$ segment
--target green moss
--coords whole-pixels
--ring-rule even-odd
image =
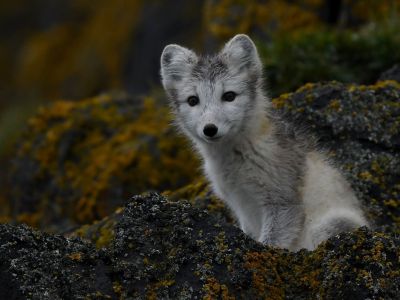
[[[320,27],[313,31],[306,30],[294,32],[290,31],[285,34],[277,34],[273,36],[272,41],[259,40],[257,44],[264,63],[267,76],[269,91],[274,97],[287,92],[292,91],[304,85],[308,82],[318,82],[332,80],[348,83],[371,83],[378,79],[378,75],[400,61],[400,55],[397,50],[400,46],[399,21],[373,24],[364,28],[339,31],[332,29]]]

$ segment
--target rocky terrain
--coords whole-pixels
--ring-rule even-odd
[[[103,219],[61,235],[54,235],[34,230],[24,225],[0,225],[0,299],[219,299],[316,299],[396,299],[400,292],[400,153],[400,84],[389,77],[372,85],[347,85],[336,82],[307,84],[293,93],[285,94],[272,100],[275,112],[303,126],[310,132],[318,135],[320,145],[337,163],[356,191],[374,225],[372,229],[363,228],[333,237],[313,251],[302,250],[296,253],[261,245],[247,237],[237,228],[225,207],[210,191],[204,180],[197,176],[186,186],[178,189],[173,180],[168,182],[168,167],[180,170],[185,178],[185,167],[172,160],[156,169],[131,169],[138,177],[132,181],[120,183],[113,167],[109,180],[104,181],[104,191],[92,198],[93,207],[109,206],[103,213]],[[58,182],[69,182],[71,178],[65,170],[70,168],[84,174],[93,167],[92,157],[110,154],[111,149],[124,149],[129,138],[152,136],[157,146],[163,138],[170,138],[167,131],[159,135],[159,128],[146,133],[127,135],[124,129],[116,130],[117,126],[126,126],[124,116],[130,111],[132,120],[145,120],[149,125],[164,118],[149,119],[143,101],[111,96],[86,101],[68,106],[61,102],[49,108],[46,114],[38,114],[31,122],[30,138],[23,140],[26,145],[16,157],[13,178],[24,178],[14,181],[14,190],[11,196],[17,204],[14,214],[24,215],[19,209],[29,207],[60,232],[60,224],[71,223],[77,213],[61,214],[52,220],[45,217],[69,205],[72,209],[80,200],[84,188],[94,184],[89,181],[72,187]],[[115,184],[117,189],[140,187],[140,183],[151,184],[153,174],[165,174],[168,190],[162,194],[150,193],[121,201],[122,194],[112,192]],[[121,114],[118,123],[109,122],[105,112]],[[87,153],[93,145],[97,145],[86,162],[78,153]],[[141,107],[130,110],[128,103],[135,103]],[[117,166],[130,166],[132,159]],[[58,178],[55,182],[49,184],[49,178]],[[75,121],[69,125],[67,115]]]
[[[195,208],[186,201],[172,202],[157,194],[134,197],[120,212],[113,216],[115,224],[109,246],[99,249],[78,239],[72,239],[40,233],[25,226],[0,225],[0,283],[2,287],[0,297],[4,299],[216,299],[284,299],[395,299],[400,291],[400,240],[398,236],[370,231],[364,228],[351,233],[344,233],[332,238],[312,252],[303,250],[297,253],[290,253],[285,250],[263,246],[247,237],[236,227],[216,219],[206,211]]]
[[[400,0],[365,1],[297,0],[227,0],[163,1],[16,0],[0,2],[0,102],[0,299],[343,299],[399,299],[400,291],[400,63]],[[256,43],[263,64],[273,111],[318,138],[318,143],[351,183],[372,226],[334,236],[313,251],[302,250],[296,253],[261,245],[240,232],[226,207],[211,191],[200,171],[198,159],[188,143],[174,128],[159,77],[159,58],[164,45],[171,43],[182,44],[200,53],[215,52],[236,33],[248,33]]]
[[[51,232],[61,232],[102,218],[113,212],[115,208],[124,203],[132,195],[142,191],[176,189],[189,183],[196,178],[198,165],[185,141],[176,135],[174,128],[170,124],[169,112],[162,98],[140,97],[133,98],[123,94],[106,94],[77,102],[59,101],[39,111],[29,122],[28,128],[22,138],[11,169],[9,196],[11,202],[14,219]]]

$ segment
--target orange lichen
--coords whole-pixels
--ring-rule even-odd
[[[341,110],[340,101],[336,99],[332,100],[329,104],[329,108],[333,109],[334,110],[339,112]]]
[[[158,289],[163,288],[167,288],[171,286],[175,283],[175,280],[162,280],[160,281],[149,285],[147,289],[146,299],[153,300],[159,299],[157,292]]]
[[[68,257],[69,258],[72,260],[77,261],[81,261],[82,259],[82,253],[78,252],[76,252],[69,254]]]
[[[245,268],[246,268],[253,273],[252,278],[252,284],[254,288],[259,294],[259,296],[265,297],[268,299],[284,299],[284,289],[283,282],[277,271],[277,266],[279,259],[279,254],[271,252],[264,251],[266,252],[255,252],[247,253],[245,257]],[[266,278],[273,278],[272,283],[271,280],[266,280]]]
[[[113,290],[117,296],[118,295],[121,298],[119,299],[124,299],[122,298],[123,288],[120,282],[116,281],[114,282],[113,283]]]
[[[88,222],[105,216],[116,207],[107,196],[115,182],[127,192],[131,194],[153,189],[162,189],[170,187],[176,187],[197,176],[197,161],[183,139],[175,135],[170,123],[168,108],[156,104],[153,98],[140,99],[141,106],[137,107],[137,117],[133,119],[119,110],[118,103],[114,96],[104,95],[79,102],[60,101],[49,107],[41,110],[30,122],[30,137],[22,145],[19,156],[28,155],[38,161],[40,168],[37,176],[47,176],[51,174],[52,179],[60,190],[72,189],[77,192],[72,202],[67,202],[75,207],[61,206],[66,214],[72,214],[73,219],[80,223]],[[66,136],[76,132],[76,137],[68,147],[68,157],[62,161],[62,166],[60,170],[60,147]],[[47,207],[45,195],[36,209]],[[39,144],[31,141],[39,135],[43,136]],[[60,198],[48,200],[62,202],[67,200]],[[32,220],[31,225],[37,225],[37,220]],[[124,100],[126,104],[136,100]]]
[[[166,196],[172,201],[176,201],[180,199],[194,200],[194,198],[199,197],[203,197],[208,193],[210,192],[210,189],[207,183],[204,178],[200,179],[193,183],[183,187],[174,191],[166,191],[162,194]]]
[[[207,279],[207,283],[203,286],[203,290],[205,291],[205,295],[202,300],[211,300],[216,299],[231,300],[236,299],[234,295],[230,294],[228,287],[224,284],[220,284],[215,277],[211,277]]]

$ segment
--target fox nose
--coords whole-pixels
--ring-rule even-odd
[[[213,124],[206,124],[203,130],[203,132],[206,136],[211,137],[215,136],[218,131],[218,128]]]

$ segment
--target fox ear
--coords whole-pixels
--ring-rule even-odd
[[[177,82],[181,81],[184,76],[190,71],[192,66],[196,63],[197,59],[196,54],[192,51],[188,49],[175,44],[170,44],[165,47],[162,53],[161,58],[161,72],[162,82],[165,89],[173,88]]]
[[[262,72],[262,64],[257,51],[256,47],[254,43],[247,35],[243,34],[238,34],[225,44],[224,48],[221,51],[221,55],[227,60],[228,64],[234,68],[234,70],[239,72],[247,69],[254,72],[255,71],[257,75],[261,76]]]

